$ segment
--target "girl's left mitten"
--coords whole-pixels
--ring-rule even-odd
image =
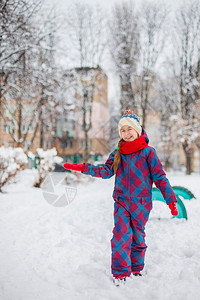
[[[174,216],[178,216],[178,210],[176,202],[171,202],[173,203],[169,203],[169,205],[168,205],[171,211],[171,214]]]

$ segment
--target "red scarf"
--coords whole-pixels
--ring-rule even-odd
[[[120,146],[119,151],[120,153],[125,154],[130,154],[138,151],[148,146],[144,137],[140,137],[136,139],[137,140],[127,142],[123,141]]]

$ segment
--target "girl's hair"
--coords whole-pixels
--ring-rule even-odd
[[[114,174],[116,174],[118,167],[121,161],[121,156],[119,150],[116,150],[118,151],[115,152],[114,159],[111,169],[112,167],[114,170]],[[118,149],[120,149],[119,148],[121,144],[124,140],[121,138],[118,143]]]

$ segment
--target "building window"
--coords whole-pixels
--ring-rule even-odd
[[[29,133],[33,133],[33,124],[31,123],[29,127]]]
[[[27,129],[29,133],[32,133],[33,131],[33,127],[32,122],[29,126],[29,130],[28,128],[28,125],[24,124],[22,126],[22,133],[24,133],[24,135],[27,131]]]
[[[9,129],[11,134],[14,134],[14,126],[10,125],[10,129]]]
[[[51,147],[51,141],[47,140],[44,142],[44,145],[45,149],[50,149]]]
[[[61,142],[61,148],[63,149],[67,149],[65,148],[69,149],[73,148],[73,139],[66,138],[62,138],[60,142]]]
[[[14,132],[14,126],[12,125],[4,124],[3,131],[3,132],[8,134],[9,133],[13,134]]]
[[[66,144],[66,148],[71,149],[73,146],[72,139],[67,139]]]
[[[4,128],[3,132],[5,133],[9,133],[9,126],[10,125],[4,124]]]
[[[26,133],[27,129],[27,127],[24,123],[22,126],[22,133]]]
[[[86,147],[86,142],[87,141],[83,140],[81,142],[81,146],[84,150]],[[92,148],[92,140],[88,140],[88,148]]]

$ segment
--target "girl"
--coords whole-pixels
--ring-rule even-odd
[[[145,226],[152,208],[152,187],[153,181],[160,190],[171,211],[172,215],[177,216],[178,212],[176,204],[177,200],[172,188],[168,180],[154,148],[148,146],[149,140],[143,128],[141,127],[139,118],[131,110],[127,110],[121,118],[118,124],[120,138],[117,149],[112,152],[106,162],[103,166],[95,166],[89,163],[79,164],[64,163],[64,168],[77,171],[81,171],[84,174],[107,179],[115,174],[115,183],[113,195],[114,201],[114,223],[113,236],[111,240],[112,256],[112,260],[111,267],[115,285],[118,286],[126,282],[126,277],[131,275],[140,276],[144,266],[144,259],[147,246],[145,243]]]

